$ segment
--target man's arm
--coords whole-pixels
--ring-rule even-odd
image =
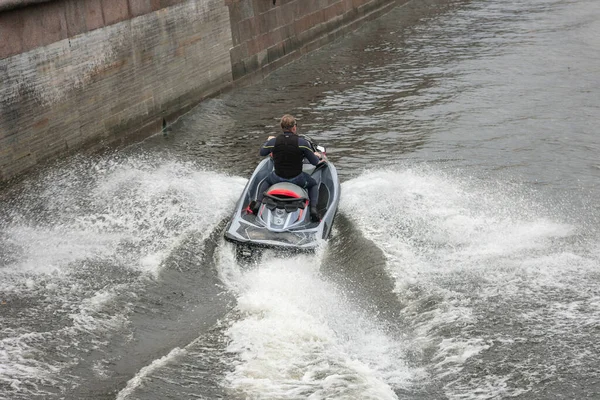
[[[299,138],[298,146],[302,149],[304,155],[309,161],[312,165],[317,165],[320,161],[320,160],[315,154],[310,147],[308,143],[305,139],[301,138]]]
[[[265,156],[271,153],[274,147],[275,143],[275,137],[269,137],[269,138],[263,145],[260,149],[259,154],[261,156]]]

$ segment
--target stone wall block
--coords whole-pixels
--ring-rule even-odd
[[[294,4],[287,4],[276,8],[277,20],[277,26],[279,27],[287,25],[294,21]]]
[[[266,34],[261,35],[256,38],[257,47],[259,52],[265,50],[271,45],[270,40],[270,34],[268,33],[264,33]]]
[[[266,27],[265,16],[263,13],[262,15],[258,15],[253,18],[255,30],[255,35],[259,36],[265,33],[266,31]]]
[[[244,66],[247,73],[250,73],[258,70],[259,66],[258,58],[258,54],[256,54],[244,60]]]
[[[230,56],[232,61],[232,63],[234,63],[248,57],[249,55],[247,42],[244,43],[236,46],[232,48],[230,52]]]
[[[102,9],[102,5],[101,0],[88,0],[84,3],[85,5],[85,20],[87,31],[89,31],[100,28],[104,26],[104,19]]]
[[[311,16],[309,15],[304,15],[306,16],[302,17],[294,22],[294,27],[296,34],[300,34],[308,30],[312,26],[311,21]]]
[[[247,40],[256,36],[256,23],[254,18],[250,18],[240,22],[238,25],[240,37],[240,42]]]
[[[240,20],[251,18],[255,16],[252,0],[243,0],[238,3],[240,8]],[[236,20],[231,16],[230,15],[231,20],[234,21]]]
[[[160,10],[161,8],[161,1],[159,0],[150,0],[152,6],[152,10],[155,11]],[[185,0],[181,0],[183,1]]]
[[[290,54],[294,52],[300,47],[300,43],[295,34],[294,36],[290,36],[286,38],[283,42],[284,50],[284,54]]]
[[[310,13],[310,6],[309,2],[312,0],[306,0],[302,1],[297,1],[294,3],[296,7],[295,10],[295,19],[301,18],[302,17]]]
[[[302,1],[297,1],[298,9],[299,16],[303,16],[311,13],[312,11],[312,4],[313,0],[304,0]]]
[[[160,9],[169,7],[175,5],[176,5],[182,2],[182,0],[160,0],[158,1],[159,7]]]
[[[257,55],[258,68],[262,69],[265,66],[269,63],[268,55],[268,51],[265,47],[265,49],[260,51]]]
[[[246,17],[242,12],[242,8],[241,2],[235,2],[229,5],[230,22],[233,46],[237,46],[246,40],[247,36],[242,34],[239,21],[245,20],[250,21],[250,17]],[[243,28],[249,28],[247,25]],[[250,22],[245,23],[250,25]]]
[[[101,0],[103,17],[104,17],[104,24],[109,25],[126,20],[130,18],[128,0]]]
[[[269,63],[271,63],[279,59],[285,55],[284,45],[283,41],[272,46],[267,49],[267,58]]]
[[[153,4],[152,0],[129,0],[129,8],[132,17],[143,15],[151,12],[155,10],[154,6],[158,6],[159,5],[158,1],[154,2],[156,4]]]
[[[254,12],[255,15],[259,15],[268,11],[272,8],[273,8],[277,5],[273,5],[273,4],[272,0],[252,0],[252,4]]]
[[[336,17],[336,15],[337,15],[335,6],[331,6],[327,7],[322,10],[323,18],[326,21],[328,21]]]
[[[285,30],[284,27],[280,27],[273,31],[269,34],[270,36],[269,41],[271,46],[276,44],[278,43],[282,43],[285,36],[284,35]]]
[[[66,17],[64,8],[62,4],[58,2],[50,3],[43,5],[47,8],[43,18],[43,23],[46,33],[44,43],[44,45],[50,44],[59,41],[68,37]]]
[[[310,23],[311,27],[321,24],[324,22],[324,13],[321,11],[316,11],[310,15]]]
[[[248,52],[248,56],[251,56],[256,54],[263,49],[260,46],[260,42],[258,38],[253,38],[245,42],[246,46],[247,44]]]
[[[344,14],[345,9],[344,8],[344,3],[342,2],[338,2],[334,4],[330,6],[329,6],[323,10],[323,21],[329,21],[334,19],[339,16]]]
[[[65,13],[67,28],[67,33],[68,37],[73,37],[79,34],[83,33],[87,31],[86,16],[86,7],[85,3],[78,0],[70,0],[65,3]]]
[[[276,9],[272,9],[263,15],[265,15],[265,21],[267,29],[267,31],[272,31],[276,29],[280,26],[278,22],[277,14],[277,10]]]
[[[363,6],[360,7],[356,8],[354,11],[356,12],[356,16],[360,18],[363,18],[366,14],[367,9]]]
[[[232,77],[234,81],[238,80],[247,75],[247,72],[245,68],[245,64],[243,60],[241,60],[237,62],[232,64]]]
[[[21,13],[11,12],[0,13],[0,60],[21,52],[23,48],[23,43],[22,43],[24,23]]]
[[[33,8],[30,12],[24,19],[23,35],[22,40],[23,46],[23,50],[27,51],[36,47],[42,45],[44,34],[44,28],[42,23],[43,15],[43,8]]]
[[[232,42],[233,46],[237,46],[242,43],[242,36],[241,36],[239,28],[239,24],[235,23],[236,24],[232,23],[230,24],[231,28]]]
[[[295,28],[295,24],[294,23],[290,23],[290,24],[285,25],[280,28],[281,35],[281,39],[282,41],[288,38],[293,38],[296,34]]]
[[[66,20],[63,8],[57,3],[48,3],[41,6],[32,8],[24,17],[23,37],[22,41],[23,45],[23,50],[27,50],[46,45],[56,42],[67,37]]]
[[[321,5],[322,0],[309,0],[310,9],[310,13],[314,13],[323,9],[322,4]]]
[[[229,12],[231,20],[232,21],[241,21],[250,17],[244,17],[242,16],[241,7],[241,3],[237,2],[233,3],[229,6]]]

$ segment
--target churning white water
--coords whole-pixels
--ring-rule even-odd
[[[14,203],[1,226],[3,264],[0,270],[0,298],[3,306],[18,311],[3,316],[0,358],[0,382],[25,397],[50,395],[53,391],[39,388],[47,385],[59,388],[76,384],[66,371],[82,362],[77,354],[95,351],[110,351],[110,336],[119,331],[127,336],[131,326],[131,313],[143,287],[157,279],[164,267],[166,258],[189,236],[204,240],[226,215],[235,202],[245,180],[202,170],[192,164],[132,157],[126,160],[105,160],[77,171],[56,171],[34,187],[26,187],[20,197],[21,204]],[[94,361],[93,372],[101,379],[109,363],[105,360]]]
[[[560,365],[539,363],[547,354],[539,354],[539,345],[552,347],[553,356],[576,369],[579,358],[570,356],[572,351],[588,352],[584,343],[573,346],[575,327],[580,327],[579,340],[586,343],[593,339],[592,331],[585,333],[585,327],[597,326],[600,319],[598,289],[590,279],[596,276],[599,263],[597,240],[581,242],[585,228],[561,221],[560,211],[544,207],[505,184],[462,178],[422,166],[368,172],[345,183],[341,208],[386,255],[388,272],[395,278],[397,295],[406,306],[402,311],[410,339],[404,344],[428,354],[430,379],[443,382],[443,394],[449,398],[490,398],[514,396],[527,392],[537,384],[553,377]],[[485,373],[471,372],[474,365],[484,369]],[[519,348],[531,345],[529,354]],[[495,359],[499,351],[504,353],[501,361]],[[364,212],[364,204],[369,204],[369,213]]]
[[[319,273],[321,255],[314,255],[268,258],[255,267],[229,274],[229,283],[237,292],[237,311],[239,319],[232,323],[226,333],[231,341],[227,349],[239,357],[232,370],[226,377],[226,382],[235,398],[255,398],[318,399],[329,398],[396,399],[393,388],[404,387],[419,371],[409,367],[403,361],[406,344],[391,335],[370,316],[357,309],[336,286],[326,281]]]

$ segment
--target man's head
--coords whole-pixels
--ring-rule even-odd
[[[280,122],[281,128],[285,131],[295,132],[296,128],[296,121],[294,117],[291,115],[287,114],[282,117]]]

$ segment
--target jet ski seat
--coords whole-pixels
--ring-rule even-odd
[[[300,187],[294,184],[286,182],[282,182],[273,185],[269,187],[265,194],[266,196],[280,200],[294,199],[297,200],[308,200],[308,195],[306,191]]]
[[[308,195],[306,191],[300,187],[294,184],[286,182],[283,182],[272,185],[265,193],[263,201],[270,210],[277,208],[285,209],[286,211],[291,212],[298,209],[304,209],[308,204]]]

